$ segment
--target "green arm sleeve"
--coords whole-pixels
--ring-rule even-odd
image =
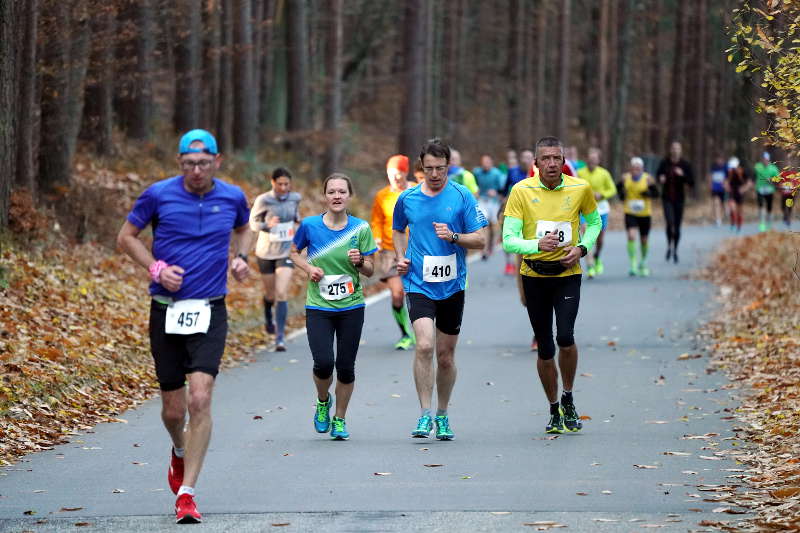
[[[522,237],[523,220],[506,215],[503,224],[503,247],[506,252],[526,255],[539,253],[538,244],[538,239],[527,240]]]
[[[586,230],[579,244],[585,246],[589,251],[593,248],[602,228],[601,218],[596,208],[593,212],[587,214],[583,214],[587,224]],[[505,240],[505,227],[504,229],[504,242]]]

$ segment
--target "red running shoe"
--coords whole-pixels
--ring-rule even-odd
[[[176,456],[173,448],[171,452],[171,460],[168,472],[168,484],[173,493],[176,494],[182,484],[184,473],[184,459]]]
[[[510,263],[507,263],[505,267],[505,275],[512,276],[516,274],[516,270],[514,265]]]
[[[176,524],[186,524],[201,523],[202,519],[201,515],[197,510],[193,497],[189,494],[181,494],[177,499],[175,504],[176,520]]]

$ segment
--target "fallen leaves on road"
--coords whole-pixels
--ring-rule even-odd
[[[702,358],[702,354],[695,354],[683,353],[677,357],[677,360],[685,360]]]
[[[719,286],[720,309],[716,318],[701,329],[710,353],[709,369],[725,371],[731,380],[731,386],[740,389],[738,408],[724,410],[730,413],[721,419],[736,419],[736,436],[744,441],[735,461],[747,467],[745,473],[735,476],[748,486],[744,490],[733,495],[726,503],[744,508],[754,516],[741,519],[742,530],[763,531],[800,530],[800,489],[800,458],[797,451],[800,446],[800,331],[797,318],[800,314],[800,237],[797,233],[767,232],[722,243],[719,250],[708,262],[709,267],[702,271],[701,276]],[[700,525],[711,527],[731,527],[725,522],[703,521]]]
[[[656,465],[654,465],[636,464],[632,465],[636,468],[643,469],[656,469],[660,467]]]
[[[393,473],[387,472],[374,472],[374,475],[377,476],[388,476],[392,474]]]
[[[59,512],[71,512],[78,511],[83,509],[83,507],[63,507],[61,508],[60,508]]]
[[[431,468],[437,467],[441,467],[445,465],[442,464],[424,464],[423,466]]]

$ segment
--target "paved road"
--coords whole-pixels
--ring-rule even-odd
[[[722,375],[705,373],[706,359],[676,360],[681,353],[696,353],[692,332],[711,312],[710,287],[686,276],[728,231],[714,228],[686,228],[680,265],[665,264],[663,231],[654,230],[650,279],[627,278],[623,234],[609,233],[604,253],[606,275],[584,283],[576,336],[581,353],[575,394],[578,411],[591,417],[581,433],[548,439],[543,432],[548,410],[529,347],[531,331],[512,279],[501,275],[502,254],[472,264],[465,316],[457,357],[459,375],[450,410],[455,442],[408,438],[419,412],[411,372],[411,354],[389,349],[398,336],[385,300],[369,306],[357,368],[357,384],[348,418],[351,441],[334,443],[312,431],[313,393],[306,337],[295,338],[286,353],[260,353],[257,362],[222,374],[218,381],[214,411],[216,426],[196,499],[206,522],[194,529],[213,531],[536,531],[532,523],[553,521],[579,531],[629,531],[660,524],[660,531],[688,531],[702,519],[732,519],[711,511],[720,505],[702,500],[714,494],[696,490],[697,483],[725,484],[734,462],[699,458],[732,447],[730,426],[722,409],[735,405]],[[169,446],[156,402],[121,415],[128,423],[106,424],[52,451],[36,454],[0,472],[0,531],[94,531],[172,530],[172,496],[164,480]],[[720,433],[711,440],[682,440],[682,436]],[[664,455],[667,450],[691,455]]]

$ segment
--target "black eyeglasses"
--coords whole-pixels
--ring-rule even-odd
[[[180,162],[181,168],[186,171],[190,171],[197,167],[201,170],[208,170],[211,166],[214,160],[206,159],[195,161],[185,160]]]
[[[448,167],[447,166],[443,166],[429,167],[425,166],[427,167],[423,167],[423,172],[427,174],[433,174],[434,172],[438,173],[442,173],[446,171]]]

